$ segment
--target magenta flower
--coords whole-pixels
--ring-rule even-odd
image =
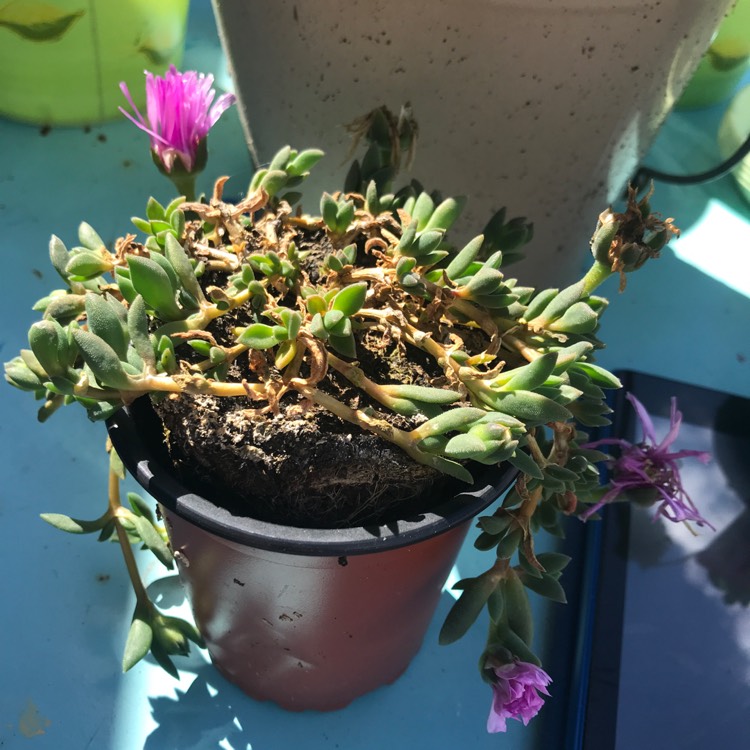
[[[520,720],[526,725],[539,712],[545,701],[539,694],[538,690],[549,696],[546,686],[552,681],[549,675],[541,668],[529,663],[518,661],[493,668],[496,680],[492,685],[493,699],[487,723],[487,731],[493,733],[506,731],[506,720],[510,718]]]
[[[604,445],[616,445],[621,449],[619,458],[609,460],[611,475],[610,488],[597,503],[586,510],[581,516],[584,521],[605,505],[613,501],[620,495],[631,491],[652,490],[658,504],[654,518],[660,515],[672,521],[694,521],[700,526],[704,525],[714,528],[701,515],[683,487],[680,477],[678,461],[686,457],[694,457],[704,463],[710,461],[710,454],[704,451],[686,450],[670,452],[670,448],[678,435],[683,415],[678,411],[676,399],[672,398],[671,405],[670,428],[663,440],[657,444],[653,423],[644,406],[631,394],[626,395],[635,409],[643,430],[643,442],[634,444],[623,439],[611,438],[595,441],[582,447],[595,448]]]
[[[135,117],[120,106],[121,112],[150,136],[152,150],[168,174],[172,171],[178,157],[187,173],[193,172],[196,167],[196,157],[199,146],[218,119],[235,101],[234,95],[229,93],[221,95],[212,105],[215,94],[212,75],[197,74],[194,70],[181,73],[172,65],[163,78],[146,71],[147,121],[134,104],[127,86],[124,82],[119,85],[134,112]]]

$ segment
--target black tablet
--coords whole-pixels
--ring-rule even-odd
[[[633,372],[619,373],[625,387],[618,395],[612,435],[636,442],[642,440],[640,425],[624,394],[633,392],[652,416],[657,437],[661,439],[669,429],[670,398],[675,395],[684,421],[674,448],[708,450],[713,458],[707,466],[694,459],[683,459],[681,473],[684,487],[704,517],[715,527],[715,531],[673,523],[654,515],[654,509],[616,504],[606,509],[599,529],[587,541],[576,673],[571,685],[566,747],[589,750],[750,748],[750,435],[750,400]]]

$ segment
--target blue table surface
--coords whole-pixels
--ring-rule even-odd
[[[73,409],[41,426],[35,421],[36,402],[8,387],[1,387],[0,464],[4,478],[0,498],[2,595],[0,622],[0,746],[3,750],[33,747],[59,750],[93,748],[168,750],[312,748],[502,747],[511,748],[551,747],[538,738],[550,732],[544,710],[528,729],[513,721],[505,737],[487,735],[484,727],[491,694],[476,673],[476,659],[483,647],[484,627],[480,622],[457,645],[437,647],[437,630],[453,599],[445,593],[421,651],[403,678],[336,713],[288,713],[272,705],[252,701],[218,675],[200,650],[180,662],[181,678],[177,683],[146,660],[124,676],[118,667],[134,601],[117,549],[59,532],[38,520],[39,512],[56,511],[83,518],[93,517],[105,503],[104,429]],[[675,216],[684,233],[654,264],[629,280],[627,293],[618,298],[615,279],[602,292],[614,299],[601,328],[609,347],[599,359],[609,368],[630,368],[750,397],[750,272],[750,211],[729,177],[703,187],[659,187],[653,205],[664,214]],[[170,197],[170,186],[152,167],[144,136],[124,120],[90,128],[54,128],[45,135],[36,127],[0,120],[0,211],[5,271],[0,275],[1,351],[4,362],[26,344],[26,330],[37,317],[29,306],[55,284],[46,255],[50,232],[74,245],[78,222],[88,219],[108,243],[126,230],[122,218],[143,214],[146,196]],[[671,115],[646,160],[650,165],[676,171],[705,169],[718,159],[715,138],[721,107]],[[250,163],[235,110],[224,115],[211,137],[210,173],[232,175],[227,194],[240,193],[250,177]],[[208,0],[193,0],[184,68],[213,71],[227,79]],[[140,558],[145,577],[163,606],[186,608],[177,582],[147,556]],[[544,648],[570,648],[553,640],[560,606],[536,601],[537,637]],[[488,564],[467,541],[455,569],[460,577],[476,574]],[[553,683],[552,694],[564,694],[565,680]],[[209,190],[209,176],[198,187]]]

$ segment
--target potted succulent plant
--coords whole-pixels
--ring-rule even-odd
[[[41,399],[40,420],[67,404],[80,403],[94,420],[109,420],[109,505],[91,522],[45,513],[45,520],[66,531],[119,540],[137,598],[123,663],[125,670],[149,653],[168,671],[176,672],[172,657],[205,640],[216,666],[251,694],[294,708],[335,708],[401,673],[421,642],[447,574],[471,521],[513,484],[500,505],[479,518],[476,545],[494,558],[485,574],[459,582],[460,594],[441,631],[442,643],[460,638],[486,605],[489,613],[488,639],[479,670],[494,692],[489,731],[504,730],[507,717],[527,721],[539,710],[549,679],[534,652],[527,590],[563,602],[560,578],[568,557],[534,551],[535,532],[558,532],[564,515],[588,518],[606,503],[634,494],[671,520],[706,522],[681,490],[670,443],[678,427],[658,446],[643,410],[645,444],[621,445],[610,486],[601,486],[596,463],[607,458],[585,431],[608,422],[604,390],[620,386],[616,378],[594,363],[599,319],[607,304],[594,290],[611,274],[625,275],[656,255],[676,230],[631,191],[626,211],[601,213],[592,241],[593,264],[582,280],[561,290],[527,288],[502,271],[532,233],[529,222],[496,213],[481,234],[457,247],[448,238],[464,201],[427,192],[414,180],[397,187],[399,168],[413,150],[416,126],[407,109],[397,117],[381,107],[363,118],[358,129],[367,144],[363,157],[353,162],[343,190],[322,195],[318,217],[294,209],[302,182],[323,153],[284,147],[254,178],[240,201],[224,201],[222,178],[207,200],[192,196],[195,173],[205,165],[207,132],[233,98],[214,99],[211,78],[170,70],[163,79],[148,75],[148,120],[136,108],[130,118],[150,134],[154,159],[183,194],[164,204],[150,198],[144,217],[109,250],[89,224],[80,224],[79,245],[69,249],[53,235],[49,257],[65,285],[36,303],[43,318],[29,329],[30,347],[5,365],[6,380]],[[175,560],[191,595],[197,626],[164,614],[147,598],[131,545],[144,544],[168,567]],[[123,504],[119,486],[126,466],[160,503],[166,530],[147,502],[132,492]]]

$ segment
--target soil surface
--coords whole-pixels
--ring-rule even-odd
[[[251,517],[296,526],[327,528],[385,522],[412,512],[424,511],[436,494],[445,492],[449,482],[444,475],[430,467],[416,463],[398,447],[302,399],[292,392],[282,398],[279,414],[256,415],[249,411],[256,406],[247,399],[183,395],[154,405],[164,425],[166,442],[176,467],[184,479],[199,486],[209,498],[222,505],[222,495],[232,496],[231,506],[238,508],[238,498],[244,498],[243,509]],[[342,377],[329,371],[328,381],[320,386],[352,406],[365,404],[366,399],[347,385]],[[400,427],[409,427],[405,418],[393,415],[390,421]],[[389,363],[384,356],[382,366],[400,362],[398,357]]]

